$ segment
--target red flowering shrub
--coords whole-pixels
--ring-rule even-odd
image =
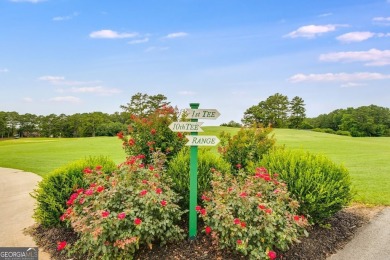
[[[170,106],[164,106],[146,117],[141,117],[134,115],[131,116],[131,122],[128,128],[128,132],[129,136],[121,132],[116,135],[123,141],[123,147],[129,156],[134,156],[140,154],[145,155],[144,162],[148,164],[151,162],[153,152],[159,150],[167,155],[168,160],[178,153],[180,151],[187,141],[183,133],[174,132],[168,128],[172,122],[177,121],[177,115],[174,109]]]
[[[75,244],[66,246],[70,256],[84,254],[90,259],[132,259],[134,253],[142,243],[152,248],[152,243],[157,242],[163,244],[169,241],[175,241],[183,238],[183,232],[175,223],[179,221],[183,212],[176,204],[178,197],[169,187],[169,179],[163,175],[163,163],[161,157],[166,157],[160,153],[154,153],[154,166],[145,167],[142,160],[143,156],[129,157],[127,161],[118,166],[118,169],[109,176],[100,175],[93,168],[91,172],[85,174],[85,178],[89,185],[86,189],[75,190],[68,201],[69,206],[61,217],[62,220],[67,221],[74,230],[80,235]]]
[[[299,236],[303,234],[307,234],[305,228],[307,221],[304,216],[297,216],[298,202],[291,199],[287,190],[286,185],[278,180],[276,175],[269,174],[265,168],[258,168],[255,174],[247,174],[240,180],[236,177],[231,177],[231,175],[223,175],[218,172],[213,173],[215,177],[212,183],[212,191],[205,194],[203,202],[204,208],[199,205],[196,209],[200,216],[205,221],[205,233],[211,233],[211,236],[220,247],[227,247],[238,251],[255,259],[272,259],[276,258],[276,253],[272,250],[275,248],[286,251],[291,243],[298,241]]]

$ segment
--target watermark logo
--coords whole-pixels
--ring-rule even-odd
[[[0,260],[38,260],[38,247],[0,247]]]

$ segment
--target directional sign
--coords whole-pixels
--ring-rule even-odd
[[[220,142],[220,140],[215,136],[207,136],[201,135],[203,136],[197,135],[198,136],[190,135],[186,135],[186,138],[190,141],[186,143],[186,146],[214,146]]]
[[[199,127],[204,123],[202,122],[174,122],[170,124],[169,127],[173,132],[204,132],[202,131],[204,130]]]
[[[217,119],[220,115],[220,113],[215,109],[186,109],[187,116],[186,117],[190,119],[213,119],[211,120]]]

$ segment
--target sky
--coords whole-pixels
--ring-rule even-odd
[[[285,95],[291,100],[295,95],[304,99],[307,117],[314,117],[341,108],[375,105],[389,107],[390,101],[390,0],[293,0],[144,0],[140,1],[130,0],[0,0],[0,111],[15,111],[21,114],[30,113],[39,115],[84,113],[98,111],[108,113],[121,112],[120,106],[128,103],[133,95],[139,92],[151,95],[164,94],[172,104],[180,109],[188,108],[190,103],[200,103],[199,108],[215,108],[222,114],[217,120],[205,122],[205,125],[216,125],[234,120],[239,123],[246,109],[277,93]]]

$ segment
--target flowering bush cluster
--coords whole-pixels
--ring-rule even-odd
[[[266,128],[254,126],[249,128],[242,128],[232,137],[229,133],[223,132],[220,134],[220,138],[221,142],[218,148],[218,151],[226,161],[231,163],[233,172],[239,169],[247,169],[248,166],[254,166],[270,148],[272,148],[275,142],[272,136],[269,135],[272,130],[271,128]]]
[[[288,192],[285,184],[277,179],[277,174],[270,175],[265,168],[258,168],[254,175],[248,174],[241,179],[216,172],[215,177],[212,183],[213,191],[206,193],[202,196],[204,207],[197,205],[196,210],[205,222],[205,232],[211,235],[215,242],[219,244],[222,248],[227,247],[238,251],[255,259],[272,259],[276,258],[275,248],[282,250],[286,250],[290,244],[298,240],[299,236],[306,233],[305,227],[307,223],[306,217],[297,215],[298,202],[291,199]],[[243,174],[241,170],[239,174]]]
[[[168,160],[180,151],[187,141],[183,133],[179,132],[174,132],[168,128],[173,121],[177,120],[177,114],[171,106],[164,106],[146,117],[141,117],[134,115],[131,116],[131,122],[128,128],[128,136],[122,132],[118,133],[117,135],[123,142],[123,147],[128,155],[133,156],[139,154],[145,154],[145,163],[150,163],[151,161],[153,152],[159,150],[167,155]]]
[[[183,231],[174,223],[179,222],[182,212],[176,204],[178,197],[169,187],[169,180],[166,176],[162,176],[163,159],[164,155],[160,153],[154,153],[153,164],[147,165],[143,163],[144,155],[129,157],[126,162],[122,163],[110,177],[100,174],[100,167],[84,169],[84,175],[89,187],[76,189],[67,201],[68,207],[60,219],[64,221],[68,221],[72,228],[79,234],[79,238],[75,244],[66,246],[70,255],[79,254],[85,254],[88,259],[132,259],[134,253],[142,243],[152,248],[152,242],[157,241],[161,244],[183,238]]]

